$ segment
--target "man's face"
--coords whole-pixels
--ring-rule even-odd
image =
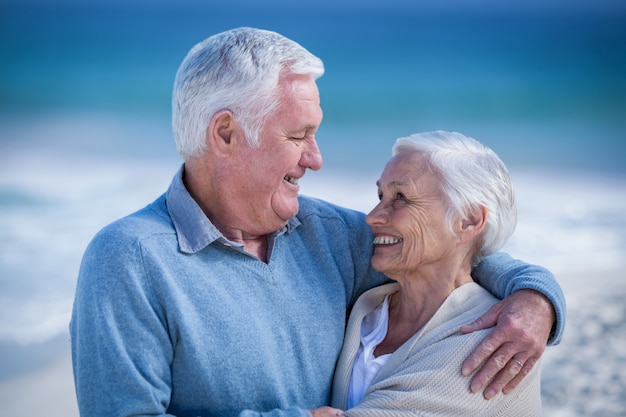
[[[257,148],[247,147],[241,149],[240,172],[235,183],[236,188],[242,192],[238,199],[248,219],[258,234],[265,234],[277,230],[299,211],[297,197],[299,190],[298,180],[302,177],[307,169],[318,170],[322,165],[322,159],[315,136],[322,119],[319,94],[315,81],[311,76],[290,76],[281,79],[281,91],[279,108],[268,119],[259,134],[260,143]]]

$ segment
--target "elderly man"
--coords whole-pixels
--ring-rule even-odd
[[[347,313],[359,295],[388,279],[371,269],[372,236],[363,214],[299,195],[298,181],[307,169],[319,170],[323,162],[314,136],[323,118],[315,79],[323,74],[323,62],[296,43],[273,32],[242,27],[210,37],[190,50],[177,72],[173,95],[173,125],[177,148],[185,162],[164,194],[145,208],[106,227],[96,235],[85,252],[79,276],[71,325],[74,372],[79,408],[84,416],[310,416],[309,410],[328,404],[335,364],[342,345]],[[466,372],[472,372],[482,360],[491,357],[472,381],[475,392],[497,373],[489,387],[498,391],[514,387],[543,352],[552,329],[551,343],[557,342],[563,329],[564,296],[549,271],[501,255],[485,260],[474,272],[476,279],[501,299],[516,291],[473,328],[502,323],[468,360]],[[521,373],[511,357],[526,361]]]

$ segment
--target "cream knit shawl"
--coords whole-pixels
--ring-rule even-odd
[[[540,376],[539,362],[513,392],[507,395],[499,394],[490,400],[485,400],[481,393],[472,394],[469,389],[470,378],[461,375],[461,364],[468,355],[491,330],[486,330],[463,335],[458,330],[460,326],[474,320],[488,310],[498,300],[476,283],[467,283],[452,292],[426,325],[392,354],[373,381],[361,403],[344,414],[351,417],[466,416],[490,416],[525,417],[541,415]],[[352,366],[360,341],[360,332],[362,319],[383,301],[384,297],[401,289],[396,282],[375,288],[363,294],[354,306],[349,321],[343,348],[337,366],[334,380],[332,406],[345,410]]]

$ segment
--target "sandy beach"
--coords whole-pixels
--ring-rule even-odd
[[[594,274],[573,274],[558,277],[568,300],[568,320],[563,341],[559,346],[548,348],[544,356],[542,374],[543,414],[547,417],[597,417],[626,416],[626,305],[624,301],[626,285],[621,271],[599,271]],[[73,383],[69,350],[40,369],[0,382],[0,416],[27,417],[35,415],[46,415],[52,417],[74,417],[78,415]]]
[[[626,304],[624,300],[626,296],[626,283],[624,279],[624,271],[619,271],[599,271],[560,277],[560,282],[565,292],[568,305],[566,330],[562,342],[557,346],[548,348],[544,356],[542,375],[542,390],[544,417],[601,417],[626,416]]]

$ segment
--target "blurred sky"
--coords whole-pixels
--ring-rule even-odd
[[[492,11],[497,10],[508,11],[553,11],[564,13],[584,11],[613,12],[626,10],[626,4],[621,0],[511,0],[507,1],[495,0],[364,0],[318,0],[304,4],[290,0],[231,0],[224,5],[236,12],[238,7],[295,7],[300,9],[304,6],[308,6],[312,9],[322,8],[343,9],[369,8],[378,9],[400,8],[405,9],[424,9],[439,10],[453,8],[458,8],[471,11]],[[181,6],[188,5],[216,5],[225,3],[207,0],[109,0],[105,2],[98,0],[4,0],[2,4],[39,5],[96,5],[100,6],[121,5],[132,7],[136,5],[147,6],[154,6],[174,3]]]
[[[0,7],[0,123],[13,128],[10,135],[0,131],[0,146],[37,140],[64,140],[66,144],[98,151],[95,135],[83,135],[80,141],[63,133],[46,137],[13,133],[39,119],[82,114],[124,114],[146,126],[151,124],[164,132],[161,149],[173,152],[169,124],[171,86],[178,65],[191,46],[211,34],[236,26],[253,26],[275,30],[299,42],[323,59],[328,70],[319,82],[325,116],[322,133],[334,128],[333,135],[319,135],[334,140],[343,130],[356,133],[355,126],[361,128],[361,138],[371,144],[375,136],[388,140],[417,131],[438,128],[464,131],[493,146],[500,142],[510,144],[496,149],[514,163],[547,165],[556,159],[569,162],[569,167],[622,171],[626,143],[626,0],[473,0],[386,0],[319,0],[308,4],[286,0],[233,0],[226,2],[195,0],[2,0]],[[367,163],[378,150],[368,146],[353,150],[352,142],[344,141],[347,147],[328,154],[327,166],[333,166],[335,155],[350,151]],[[120,146],[125,138],[109,138]],[[82,126],[85,120],[72,120],[73,125]]]

